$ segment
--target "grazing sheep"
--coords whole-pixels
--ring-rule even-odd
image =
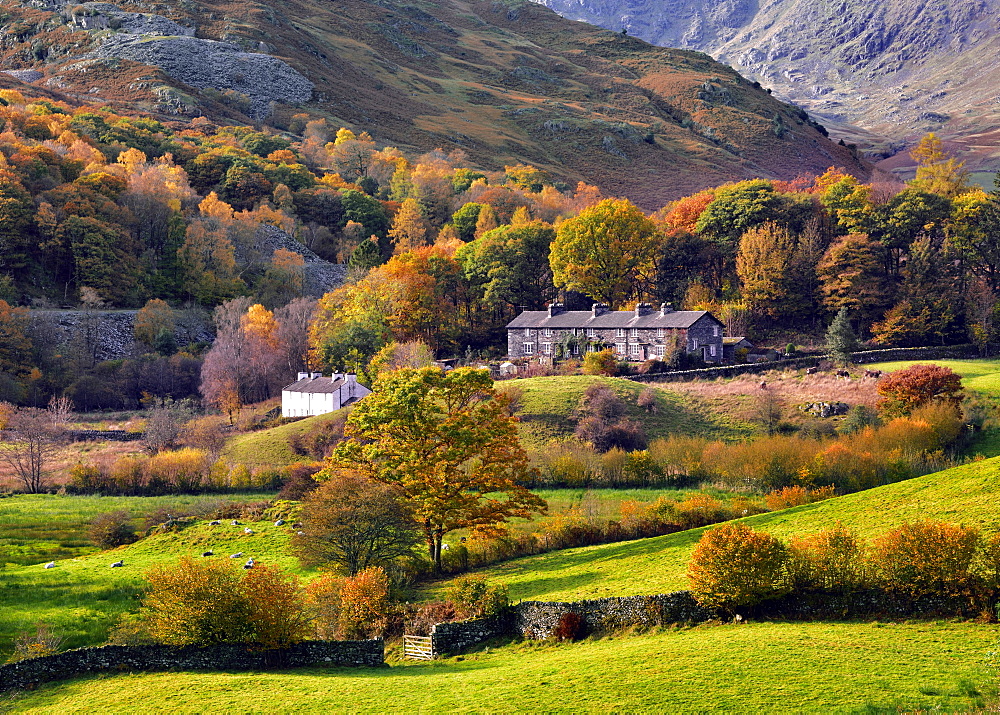
[[[54,562],[49,562],[44,565],[44,568],[47,569],[54,568],[55,566],[55,562],[53,561]]]
[[[247,527],[245,528],[244,529],[244,533],[248,535],[252,535],[254,532],[251,528]]]
[[[252,569],[255,565],[254,559],[252,557],[248,559],[248,560],[244,565],[243,569]]]
[[[242,525],[241,522],[235,519],[231,522],[232,527],[233,526],[237,526]]]
[[[879,379],[882,375],[882,370],[869,370],[865,369],[864,375],[866,378]]]
[[[850,372],[846,370],[839,370],[835,373],[838,378],[842,378],[849,379],[851,378]]]
[[[286,522],[282,519],[279,519],[275,521],[274,525],[277,527],[283,526]]]
[[[818,373],[819,369],[818,367],[809,367],[811,368],[807,368],[806,373],[808,375],[813,375]]]
[[[210,522],[210,526],[217,526],[221,525],[221,521],[219,520],[214,520]]]
[[[297,529],[302,528],[303,524],[300,522],[296,522],[292,524],[292,527]]]
[[[762,390],[767,388],[767,384],[766,381],[761,381],[759,385],[759,388],[762,389]]]
[[[240,558],[243,556],[243,552],[238,552],[233,554],[228,557],[232,559]]]
[[[202,557],[209,557],[214,555],[214,550],[210,550],[202,553]]]
[[[304,536],[305,534],[305,532],[301,530],[300,530],[295,533],[299,536]]]
[[[110,565],[111,568],[122,567],[124,566],[123,560],[118,560],[120,561],[115,562]]]

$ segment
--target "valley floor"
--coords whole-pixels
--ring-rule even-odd
[[[520,643],[428,664],[399,664],[388,668],[365,670],[344,669],[257,673],[168,673],[120,676],[50,684],[0,702],[15,712],[299,712],[609,712],[833,712],[962,711],[984,706],[995,693],[992,675],[984,661],[998,639],[998,627],[963,623],[765,623],[697,627],[604,638],[563,645]]]

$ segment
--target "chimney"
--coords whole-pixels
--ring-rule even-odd
[[[653,313],[651,304],[647,303],[640,302],[636,304],[635,313],[636,317],[641,317]]]
[[[561,303],[551,303],[548,307],[548,313],[549,317],[553,317],[564,312],[564,305]]]
[[[661,315],[665,315],[674,312],[673,308],[672,303],[661,303],[660,309]]]
[[[315,373],[311,373],[310,379],[316,379],[322,377],[322,373],[320,372],[313,372]]]
[[[604,314],[604,313],[608,312],[608,305],[601,303],[594,303],[592,306],[592,317],[597,317]]]
[[[297,380],[300,380],[307,379],[311,376],[309,372],[298,372],[297,375]]]

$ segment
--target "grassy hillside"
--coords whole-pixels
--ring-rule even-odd
[[[269,521],[249,524],[255,533],[249,536],[243,532],[244,526],[232,526],[227,519],[221,526],[212,527],[206,522],[199,522],[179,532],[154,535],[134,544],[107,551],[57,561],[54,569],[44,569],[40,563],[29,566],[0,569],[0,653],[7,651],[14,635],[42,621],[66,638],[67,648],[99,643],[106,639],[108,629],[121,613],[136,609],[143,574],[154,565],[174,562],[183,556],[200,557],[203,552],[213,550],[219,560],[237,552],[294,573],[300,573],[298,561],[288,554],[289,526],[276,527]],[[126,564],[123,568],[109,569],[110,564],[120,559]]]
[[[222,456],[231,463],[241,463],[251,466],[280,466],[299,461],[311,461],[311,457],[296,454],[291,447],[291,440],[296,436],[311,438],[322,431],[330,424],[345,417],[349,413],[350,407],[330,413],[302,419],[276,427],[234,436],[227,444]]]
[[[1000,457],[972,463],[922,477],[783,511],[748,517],[745,522],[781,537],[818,531],[841,521],[867,539],[908,521],[930,518],[979,526],[994,532],[1000,525],[1000,513],[996,508],[1000,494]],[[512,598],[526,600],[573,600],[598,597],[661,593],[686,588],[685,571],[690,554],[703,528],[655,538],[554,552],[505,563],[487,570],[488,575],[509,584]]]
[[[639,636],[621,636],[565,645],[525,643],[428,664],[406,664],[378,670],[306,669],[283,673],[167,673],[78,680],[44,685],[34,692],[17,695],[10,705],[19,712],[198,712],[213,711],[278,712],[331,710],[354,712],[587,712],[832,712],[963,711],[981,705],[977,692],[991,687],[982,660],[996,640],[996,628],[970,624],[934,623],[879,624],[762,623],[673,630]]]

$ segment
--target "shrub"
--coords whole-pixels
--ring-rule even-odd
[[[812,535],[793,538],[789,546],[790,558],[789,570],[794,589],[841,591],[848,591],[863,585],[865,581],[865,549],[855,533],[839,525]]]
[[[176,646],[224,643],[258,643],[268,648],[278,648],[303,640],[308,631],[304,595],[295,578],[260,564],[249,570],[239,570],[230,561],[196,561],[185,557],[175,566],[155,566],[146,576],[148,587],[141,613],[151,636],[157,642]]]
[[[557,641],[576,641],[582,638],[585,630],[585,625],[581,615],[571,611],[561,614],[557,624],[552,632],[551,637]]]
[[[378,567],[367,569],[352,577],[339,577],[328,573],[308,585],[307,591],[317,633],[323,639],[365,639],[383,636],[394,610],[389,594],[389,582],[384,570]]]
[[[905,524],[884,534],[873,543],[872,564],[876,576],[885,587],[918,596],[937,593],[956,594],[967,592],[974,584],[972,569],[980,542],[980,535],[977,529],[942,522],[923,521]]]
[[[24,660],[57,654],[63,642],[63,637],[56,635],[46,624],[37,624],[34,633],[19,633],[14,640],[14,650],[7,662],[12,663]]]
[[[676,522],[681,529],[691,529],[722,522],[731,519],[732,515],[721,501],[709,495],[703,494],[694,494],[677,503],[674,508]]]
[[[468,575],[456,579],[449,588],[447,592],[448,600],[454,604],[457,613],[464,618],[493,616],[498,614],[510,604],[506,584],[490,585],[484,576]]]
[[[688,576],[692,594],[701,605],[728,610],[756,604],[764,600],[780,596],[789,591],[786,569],[788,554],[786,547],[775,537],[740,523],[727,523],[706,532],[695,547],[689,567]]]
[[[407,620],[405,626],[405,632],[410,635],[417,635],[426,636],[430,635],[433,626],[439,623],[451,622],[459,619],[453,604],[446,601],[423,603]]]
[[[655,390],[647,387],[641,391],[637,399],[637,405],[642,409],[650,413],[656,413],[658,405]]]
[[[600,351],[590,352],[586,353],[583,360],[583,366],[582,370],[584,374],[595,375],[616,376],[618,368],[618,363],[613,352],[610,348]]]
[[[136,533],[129,512],[125,509],[98,515],[92,521],[88,533],[90,541],[96,546],[103,549],[108,549],[127,544],[133,543],[136,539]]]

